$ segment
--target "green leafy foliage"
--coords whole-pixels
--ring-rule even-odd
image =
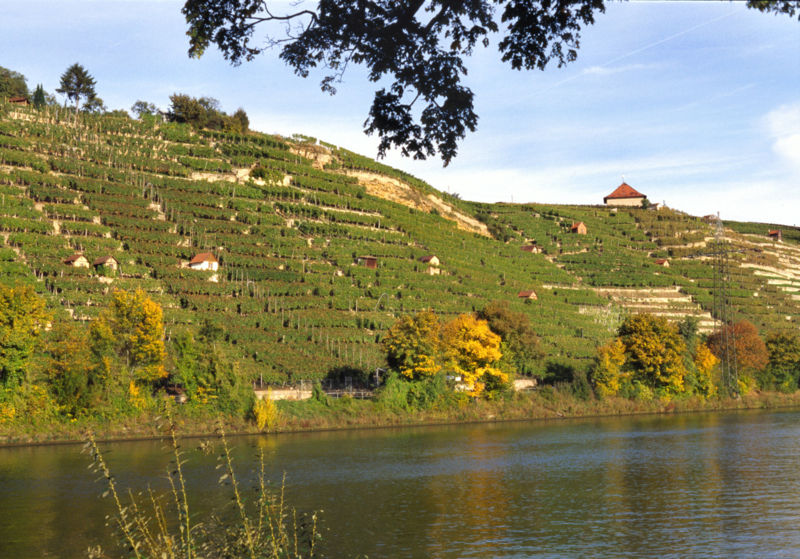
[[[39,338],[51,318],[45,307],[45,302],[30,286],[20,285],[10,287],[0,283],[0,383],[6,387],[17,387],[26,380],[31,366],[31,360],[36,350]]]
[[[768,364],[763,375],[759,377],[759,383],[763,389],[775,387],[783,391],[790,392],[797,389],[800,376],[800,335],[796,332],[789,331],[773,333],[768,336],[765,343],[768,354]]]
[[[15,71],[0,66],[0,99],[5,99],[13,97],[28,97],[29,93],[25,76]]]

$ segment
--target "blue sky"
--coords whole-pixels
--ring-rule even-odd
[[[743,2],[644,2],[611,3],[594,25],[584,31],[578,61],[564,68],[516,73],[500,62],[495,43],[470,59],[467,83],[475,90],[479,129],[462,142],[458,157],[445,169],[437,159],[419,163],[391,153],[384,161],[470,200],[560,203],[597,203],[623,180],[655,200],[696,215],[720,212],[724,218],[800,225],[800,21],[746,9]],[[241,106],[248,112],[253,129],[287,135],[301,132],[374,157],[378,140],[363,135],[362,128],[374,89],[361,68],[351,66],[335,97],[319,92],[319,75],[299,79],[271,53],[233,68],[212,48],[201,60],[189,59],[180,1],[136,0],[0,0],[0,65],[24,73],[31,88],[40,82],[51,93],[58,85],[59,76],[72,62],[81,62],[97,80],[97,91],[109,108],[128,108],[139,98],[167,108],[169,95],[176,92],[215,97],[229,113]]]

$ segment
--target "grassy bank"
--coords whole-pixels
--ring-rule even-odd
[[[226,432],[233,434],[281,433],[439,424],[635,415],[644,414],[666,414],[753,409],[770,409],[800,407],[800,393],[757,392],[738,399],[724,398],[705,400],[691,398],[669,401],[637,401],[619,398],[581,399],[568,392],[545,386],[542,390],[517,394],[493,401],[481,400],[423,410],[395,410],[378,401],[343,398],[277,402],[277,415],[271,428],[261,432],[251,420],[222,417]],[[0,446],[35,444],[66,444],[85,441],[87,430],[95,432],[99,440],[134,440],[163,437],[163,430],[158,416],[142,415],[138,417],[104,421],[99,419],[6,426],[0,434]],[[177,430],[182,437],[213,435],[218,425],[219,416],[178,408],[172,411]]]

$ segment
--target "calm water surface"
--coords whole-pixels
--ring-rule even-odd
[[[290,501],[300,510],[323,510],[325,557],[413,558],[434,557],[800,557],[800,412],[744,412],[740,413],[483,425],[232,438],[240,473],[250,479],[259,447],[265,449],[269,476],[278,482],[285,471]],[[0,557],[83,557],[90,544],[114,549],[104,524],[111,505],[77,447],[0,448]],[[169,453],[160,442],[105,444],[109,463],[120,483],[138,489],[164,487]],[[212,506],[225,506],[229,495],[217,485],[216,459],[190,449],[187,468],[193,507],[199,518]],[[198,446],[195,440],[185,442],[187,450]]]

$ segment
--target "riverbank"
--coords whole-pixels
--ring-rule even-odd
[[[419,410],[402,410],[387,408],[378,402],[348,398],[278,402],[273,428],[260,432],[252,420],[222,416],[222,426],[228,435],[249,435],[261,433],[284,433],[468,423],[600,417],[654,414],[670,414],[757,409],[800,408],[800,392],[789,394],[770,392],[753,393],[738,399],[725,398],[705,400],[690,398],[669,401],[636,401],[619,398],[581,399],[572,394],[547,387],[536,391],[515,394],[507,398],[490,401],[480,400],[437,409]],[[95,418],[33,424],[14,424],[0,429],[0,447],[35,445],[77,444],[85,442],[86,431],[93,431],[99,441],[129,441],[162,438],[164,430],[163,412],[109,420]],[[185,409],[173,406],[170,413],[181,437],[213,437],[220,425],[220,417],[195,409]]]

